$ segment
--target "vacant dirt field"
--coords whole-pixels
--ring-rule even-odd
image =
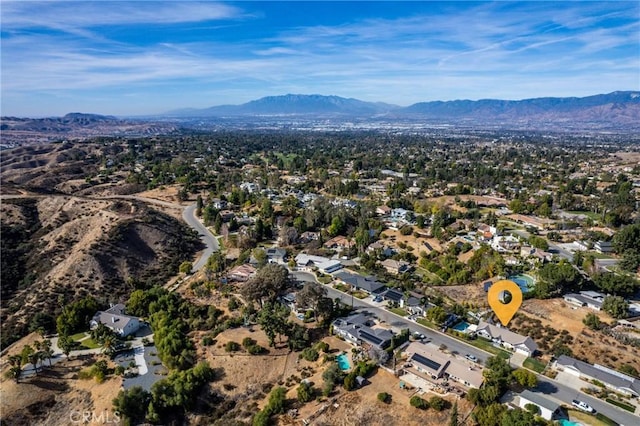
[[[17,385],[13,380],[3,379],[0,383],[0,411],[4,424],[12,425],[26,425],[67,426],[83,412],[93,413],[104,418],[108,416],[113,420],[112,401],[117,395],[121,386],[121,378],[109,376],[105,382],[101,384],[96,383],[94,379],[80,380],[76,377],[79,371],[93,364],[98,358],[90,356],[82,358],[74,358],[62,360],[50,368],[46,366],[36,377],[24,378]],[[28,341],[23,339],[17,347],[22,348]]]
[[[436,251],[442,251],[442,248],[438,240],[434,238],[428,238],[416,237],[412,234],[406,236],[401,234],[399,231],[387,229],[382,234],[382,242],[396,249],[400,249],[400,242],[413,249],[407,249],[412,252],[414,255],[419,256],[421,251],[428,253],[431,251],[423,244],[426,242]]]

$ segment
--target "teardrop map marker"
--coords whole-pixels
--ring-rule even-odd
[[[508,324],[522,304],[523,297],[522,292],[518,285],[514,282],[510,280],[502,280],[494,283],[488,290],[488,301],[490,306],[500,321],[505,326]]]

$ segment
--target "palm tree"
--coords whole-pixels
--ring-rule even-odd
[[[108,335],[104,337],[102,344],[102,352],[110,356],[113,352],[115,347],[115,339],[112,335]]]
[[[52,344],[51,340],[47,339],[42,342],[41,349],[43,356],[48,359],[49,362],[49,366],[51,366],[51,359],[54,353],[53,349],[52,348]]]
[[[35,372],[36,376],[38,373],[38,363],[41,359],[41,353],[39,350],[28,355],[28,361],[33,365]]]

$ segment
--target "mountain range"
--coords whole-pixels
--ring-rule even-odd
[[[286,94],[288,95],[265,97],[239,105],[224,105],[201,109],[185,109],[168,112],[165,116],[178,117],[239,117],[297,115],[304,116],[313,115],[369,118],[416,119],[491,121],[517,121],[521,122],[570,121],[602,123],[625,125],[640,122],[640,91],[618,91],[607,94],[602,94],[585,97],[549,97],[518,100],[498,100],[494,99],[441,101],[421,102],[405,107],[378,102],[370,102],[336,96]]]

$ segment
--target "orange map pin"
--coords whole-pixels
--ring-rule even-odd
[[[510,280],[502,280],[494,283],[488,290],[488,300],[489,304],[501,323],[505,326],[508,324],[522,304],[523,296],[522,291],[516,283]]]

